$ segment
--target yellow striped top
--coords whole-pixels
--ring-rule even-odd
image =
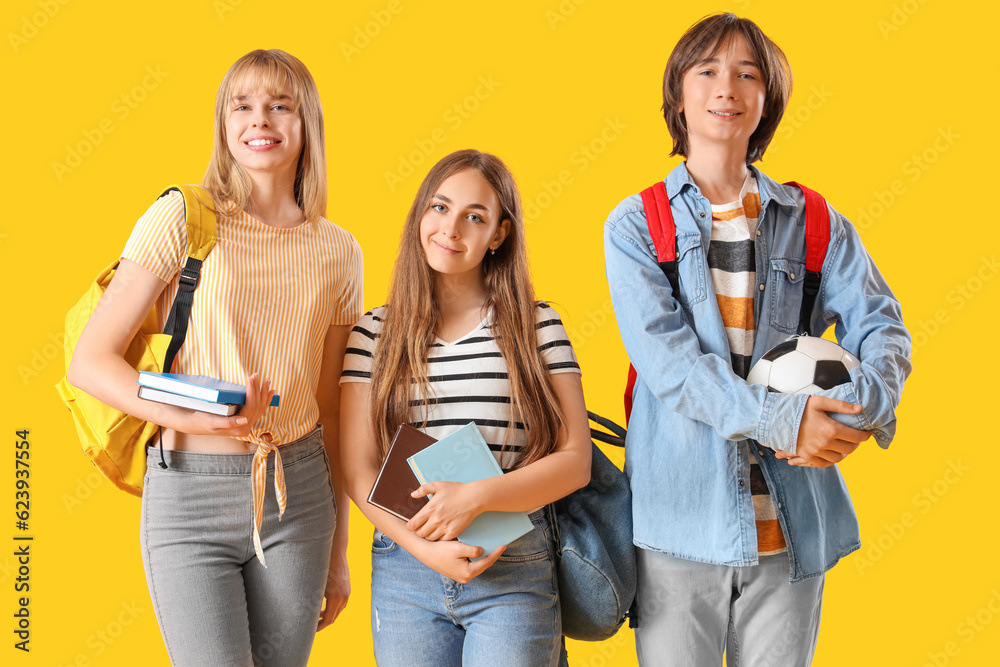
[[[353,325],[363,315],[362,252],[352,234],[325,219],[284,230],[266,225],[244,212],[232,216],[218,215],[218,242],[203,264],[199,285],[195,291],[187,337],[176,358],[172,372],[205,375],[241,384],[254,372],[272,380],[272,387],[280,396],[280,406],[268,409],[245,440],[253,442],[268,440],[276,445],[290,443],[308,434],[316,425],[320,413],[316,397],[325,336],[330,325]],[[179,273],[186,259],[186,234],[181,194],[174,192],[157,200],[138,221],[121,256],[139,264],[168,284],[156,304],[160,326],[164,325],[178,287]]]

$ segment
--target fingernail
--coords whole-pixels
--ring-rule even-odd
[[[247,423],[247,419],[244,417],[237,417],[236,420],[237,425],[244,425]]]

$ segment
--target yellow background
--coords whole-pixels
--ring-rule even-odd
[[[863,551],[847,558],[828,575],[816,665],[993,665],[1000,645],[996,475],[1000,468],[990,393],[995,371],[998,235],[994,200],[998,68],[995,7],[966,1],[872,0],[820,4],[763,0],[669,3],[586,0],[492,3],[369,0],[329,3],[210,0],[162,3],[8,0],[0,11],[4,158],[0,228],[3,327],[2,432],[9,444],[20,427],[31,430],[31,653],[14,650],[15,593],[13,447],[6,444],[0,491],[0,662],[21,665],[167,665],[147,593],[137,546],[139,503],[102,480],[80,452],[70,420],[52,388],[65,369],[58,339],[63,315],[90,279],[120,251],[134,222],[166,183],[199,182],[210,154],[214,92],[228,65],[254,47],[280,47],[302,58],[317,79],[326,112],[331,219],[354,233],[365,251],[366,304],[382,304],[402,220],[423,174],[434,161],[454,149],[473,147],[498,153],[512,166],[528,208],[530,255],[537,293],[559,305],[582,363],[589,407],[620,420],[626,359],[610,309],[603,265],[602,222],[617,202],[666,175],[676,163],[659,110],[661,74],[670,49],[688,25],[712,11],[731,10],[755,20],[789,54],[796,86],[785,120],[761,167],[773,178],[810,184],[859,225],[863,240],[900,299],[915,340],[915,369],[899,409],[899,431],[889,452],[867,443],[842,466],[861,520]],[[336,625],[318,635],[311,664],[372,665],[368,617],[369,525],[354,511],[350,552],[355,593]],[[634,665],[633,634],[625,629],[610,642],[569,646],[573,665]],[[403,176],[391,188],[386,172]]]

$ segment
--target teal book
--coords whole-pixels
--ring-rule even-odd
[[[148,371],[139,371],[138,384],[144,387],[213,403],[244,405],[246,398],[246,387],[207,376],[156,372]],[[275,393],[269,405],[272,407],[279,406],[280,396]]]
[[[440,481],[452,481],[466,483],[498,476],[504,474],[474,422],[473,421],[408,458],[409,465],[420,484]],[[502,544],[509,544],[532,529],[533,525],[525,512],[505,512],[491,511],[480,514],[457,538],[463,543],[483,547],[485,556]]]

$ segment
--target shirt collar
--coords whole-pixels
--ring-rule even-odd
[[[761,172],[757,167],[750,164],[749,168],[756,178],[761,202],[762,210],[766,205],[767,201],[773,198],[778,206],[792,208],[796,206],[795,200],[790,196],[782,185],[774,181]],[[682,161],[678,166],[671,171],[666,180],[666,190],[669,198],[672,199],[686,188],[691,186],[700,196],[700,190],[686,168],[686,161]]]

